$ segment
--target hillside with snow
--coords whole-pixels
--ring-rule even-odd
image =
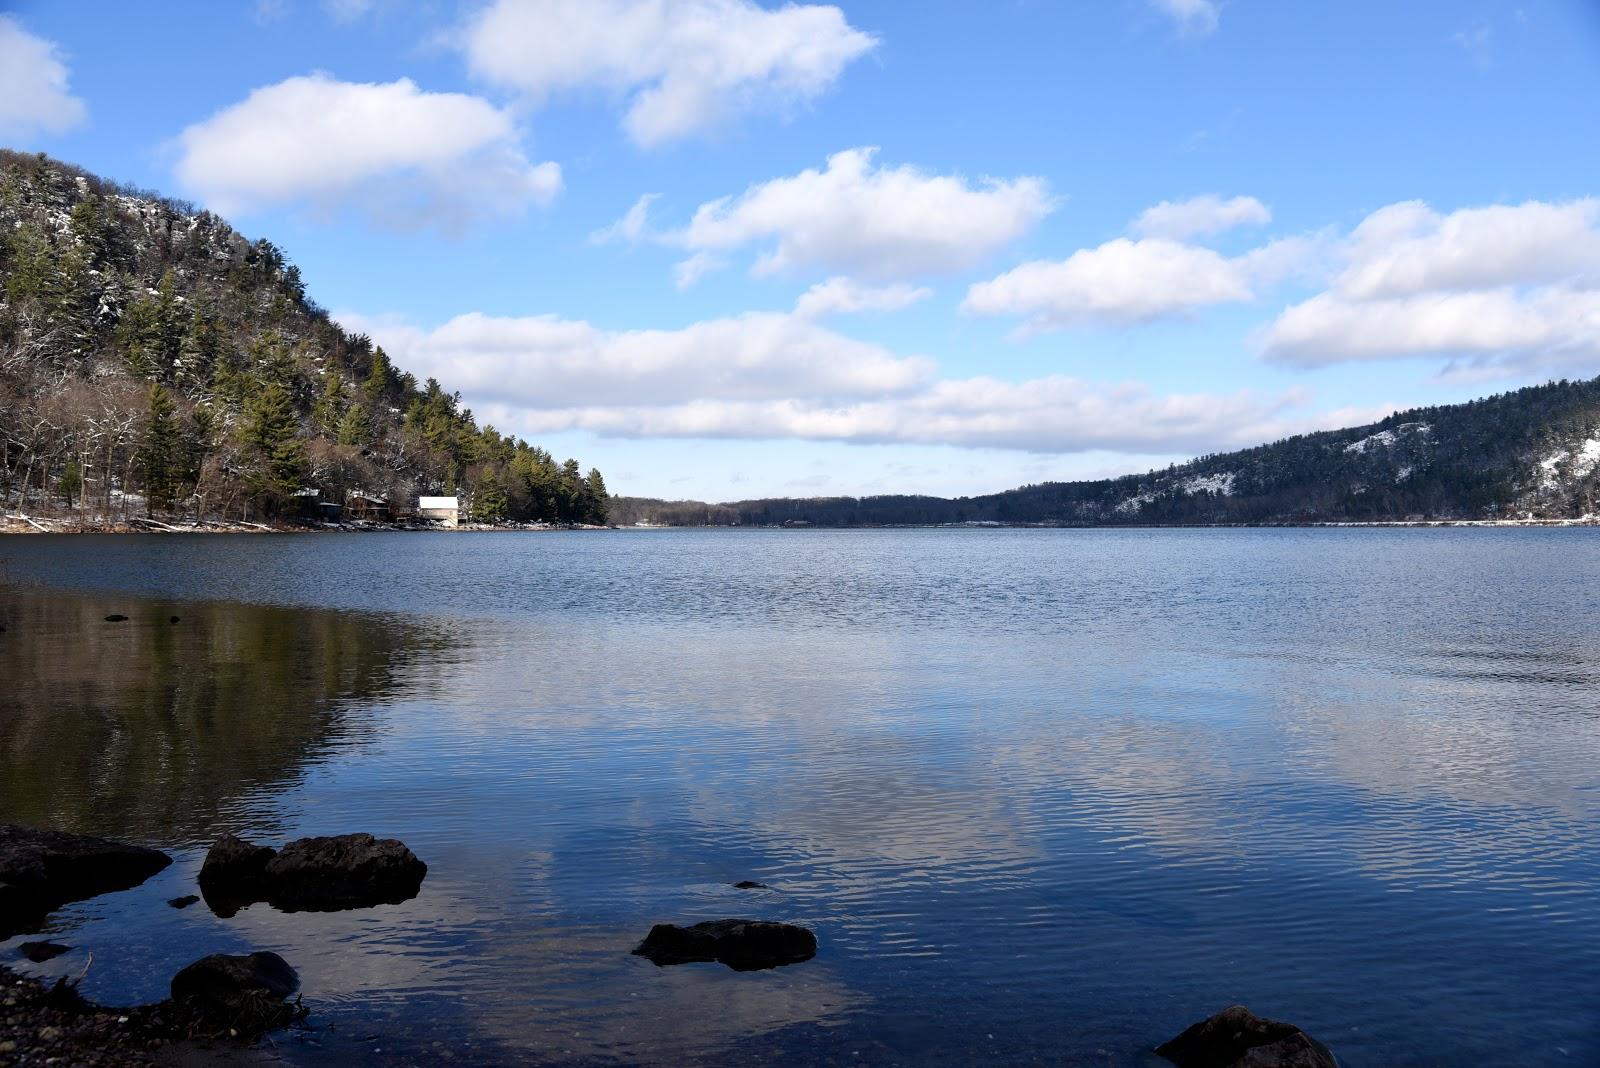
[[[954,499],[903,496],[745,501],[723,505],[619,499],[613,512],[623,522],[762,525],[802,524],[839,526],[994,522],[1057,525],[1151,525],[1512,520],[1573,520],[1600,516],[1600,379],[1534,386],[1462,404],[1415,409],[1370,425],[1303,435],[1241,451],[1204,457],[1163,470],[1100,481],[1038,484],[986,496]]]

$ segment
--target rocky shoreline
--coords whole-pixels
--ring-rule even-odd
[[[298,999],[299,975],[276,953],[262,952],[208,955],[184,967],[171,980],[169,999],[122,1010],[90,1003],[77,992],[79,977],[44,983],[0,964],[0,1065],[114,1065],[234,1063],[267,1034],[303,1020],[312,1012]],[[197,881],[212,912],[225,918],[254,901],[266,901],[281,911],[343,911],[408,900],[418,895],[428,867],[399,840],[351,834],[299,839],[274,849],[226,834],[211,847]],[[50,912],[67,903],[138,885],[172,862],[164,853],[146,847],[61,832],[0,824],[0,938],[41,929]],[[815,957],[819,940],[810,928],[770,920],[720,919],[687,925],[656,924],[632,952],[661,967],[716,962],[738,973],[798,965]],[[1263,1019],[1237,1004],[1199,1022],[1153,1051],[1180,1068],[1338,1068],[1332,1052],[1292,1024]],[[45,960],[69,947],[34,941],[18,948],[28,959]],[[192,895],[167,902],[184,908],[196,899]],[[747,880],[733,885],[739,889],[767,889]],[[220,1043],[221,1061],[216,1050],[196,1043]]]

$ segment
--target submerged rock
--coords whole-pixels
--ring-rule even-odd
[[[296,1007],[284,1003],[299,987],[298,974],[277,953],[257,952],[244,955],[212,954],[189,965],[176,974],[169,985],[174,1009],[201,1030],[235,1031],[244,1036],[260,1034],[290,1022],[299,1013]]]
[[[104,617],[105,622],[123,622],[129,619],[128,615],[120,614],[110,614]]]
[[[770,889],[766,884],[751,880],[744,880],[739,882],[732,884],[735,889]]]
[[[1175,1038],[1156,1048],[1155,1052],[1181,1068],[1338,1068],[1337,1061],[1328,1049],[1294,1025],[1257,1017],[1243,1006],[1234,1005],[1194,1025]]]
[[[156,850],[100,838],[0,824],[0,938],[36,922],[51,910],[69,902],[137,886],[172,863],[169,856]]]
[[[23,942],[18,948],[22,956],[35,963],[42,963],[69,952],[72,947],[46,941]]]
[[[333,911],[406,901],[416,896],[428,869],[400,840],[376,838],[368,833],[295,840],[276,850],[226,834],[209,852],[199,877],[208,905],[224,917],[255,901],[264,900],[286,911]]]
[[[816,936],[808,929],[785,923],[736,919],[704,921],[688,927],[658,923],[632,952],[662,966],[693,962],[719,962],[738,971],[764,969],[805,961],[814,956],[817,948]]]
[[[197,902],[201,899],[194,895],[185,895],[178,897],[169,899],[167,903],[172,908],[182,910]]]

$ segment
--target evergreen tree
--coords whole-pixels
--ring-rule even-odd
[[[585,522],[597,525],[607,524],[609,517],[609,496],[601,472],[596,468],[591,468],[585,481]]]
[[[337,432],[337,442],[342,446],[361,447],[367,445],[370,435],[370,421],[365,406],[356,402],[349,407],[339,421]]]
[[[259,501],[269,509],[280,506],[303,482],[307,461],[304,445],[298,435],[298,422],[292,396],[278,381],[267,381],[246,400],[244,421],[242,425],[242,443],[250,454],[251,466],[249,481]]]
[[[82,469],[75,455],[67,460],[57,488],[69,508],[73,507],[75,499],[82,489],[83,485]]]
[[[153,514],[158,507],[165,511],[171,508],[181,470],[183,445],[176,415],[176,405],[170,393],[160,383],[152,383],[148,397],[148,408],[139,453],[147,504],[147,514]]]

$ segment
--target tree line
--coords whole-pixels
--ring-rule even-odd
[[[73,514],[103,524],[136,514],[253,520],[293,518],[307,491],[335,503],[358,491],[404,508],[419,494],[460,495],[471,520],[597,524],[607,523],[610,498],[601,473],[484,425],[434,378],[418,383],[365,335],[346,332],[307,296],[299,272],[270,241],[248,241],[209,211],[111,183],[45,157],[0,151],[0,500],[8,510]]]

